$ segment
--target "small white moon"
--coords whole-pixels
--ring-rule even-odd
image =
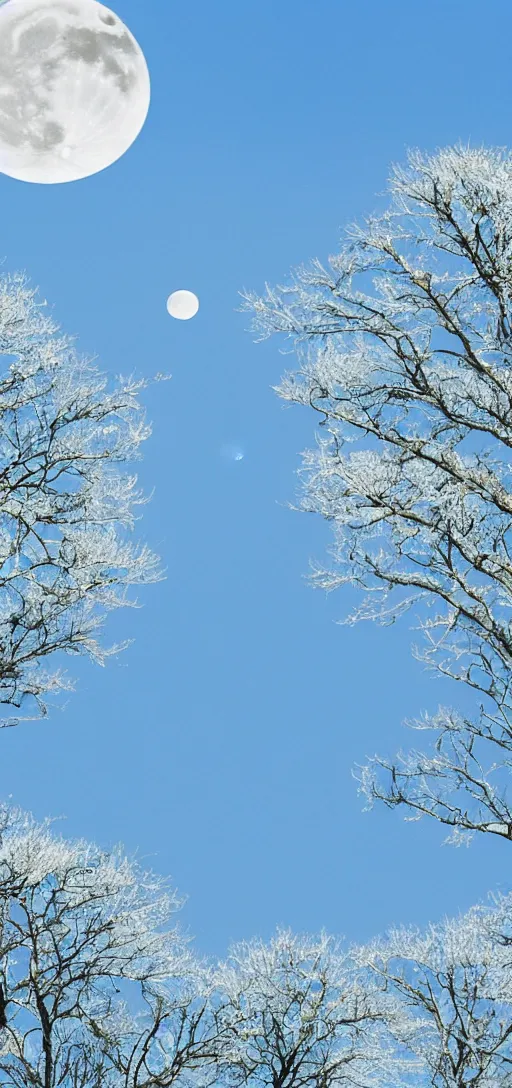
[[[118,16],[96,0],[7,0],[0,8],[0,172],[18,180],[42,184],[62,183],[82,179],[103,170],[121,157],[136,139],[146,119],[150,101],[150,79],[144,56],[136,40]]]
[[[171,317],[181,320],[187,320],[193,317],[197,314],[199,307],[199,301],[197,297],[193,292],[186,290],[178,290],[170,295],[167,301],[167,309]]]

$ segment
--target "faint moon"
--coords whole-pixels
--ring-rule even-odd
[[[136,139],[146,119],[150,100],[150,78],[142,50],[129,30],[112,11],[95,0],[8,0],[0,8],[0,171],[13,178],[31,183],[50,184],[79,180],[103,170],[121,157]]]
[[[172,317],[182,320],[187,320],[193,317],[197,314],[199,307],[199,301],[197,297],[194,293],[187,290],[180,290],[171,294],[167,301],[167,310]]]
[[[222,455],[227,459],[233,461],[239,461],[243,460],[245,455],[243,449],[237,444],[231,443],[227,443],[222,446],[221,451]]]

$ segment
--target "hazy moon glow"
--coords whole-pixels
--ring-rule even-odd
[[[197,297],[194,293],[187,290],[179,290],[170,295],[167,302],[167,310],[172,317],[182,320],[187,320],[193,317],[197,314],[199,307],[199,301]]]
[[[242,461],[245,455],[243,449],[237,444],[230,443],[222,445],[221,452],[226,459],[237,462]]]
[[[150,83],[148,69],[140,47],[128,29],[114,13],[95,0],[9,0],[0,7],[0,171],[18,180],[46,184],[74,181],[101,171],[121,157],[137,137],[145,121],[150,101]]]

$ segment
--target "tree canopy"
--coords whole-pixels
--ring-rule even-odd
[[[263,296],[244,292],[243,308],[250,311],[259,338],[282,332],[292,339],[299,368],[286,374],[276,391],[286,400],[312,407],[320,418],[316,448],[303,453],[301,509],[319,514],[333,524],[333,568],[314,567],[313,584],[328,590],[352,584],[366,593],[346,624],[369,618],[388,625],[416,604],[426,644],[413,652],[430,667],[471,687],[484,698],[475,721],[446,708],[416,724],[437,732],[435,755],[414,752],[391,763],[378,757],[363,769],[360,786],[371,803],[376,797],[420,815],[427,813],[451,827],[454,842],[476,830],[512,839],[512,813],[503,788],[490,782],[481,760],[508,769],[512,734],[512,594],[510,449],[512,442],[512,156],[508,152],[456,146],[430,155],[411,152],[407,167],[394,167],[389,183],[390,207],[350,228],[339,253],[329,259],[327,269],[318,261],[295,271],[289,284],[266,290]],[[389,785],[383,785],[377,775],[379,764],[389,771]]]
[[[91,360],[79,356],[70,337],[63,336],[22,274],[3,276],[0,280],[0,355],[4,361],[0,380],[0,703],[22,711],[21,716],[38,716],[47,712],[46,696],[72,686],[63,671],[49,664],[58,654],[85,654],[100,663],[122,646],[103,648],[97,636],[108,611],[132,603],[127,591],[131,585],[153,582],[161,577],[159,561],[149,548],[130,539],[137,517],[137,508],[145,501],[137,486],[137,477],[122,467],[136,459],[150,431],[138,398],[147,381],[121,378],[113,390]],[[0,724],[16,724],[21,715],[17,713]]]

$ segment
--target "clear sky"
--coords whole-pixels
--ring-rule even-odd
[[[109,373],[170,371],[173,380],[144,394],[154,429],[138,473],[145,491],[155,490],[138,531],[163,558],[168,580],[138,593],[144,609],[118,612],[106,628],[110,639],[131,635],[136,643],[103,670],[69,658],[78,686],[62,713],[0,733],[0,795],[41,817],[64,815],[61,830],[108,846],[120,842],[170,878],[188,900],[181,917],[202,953],[223,956],[231,940],[271,935],[276,924],[363,940],[398,922],[421,925],[466,908],[492,888],[507,887],[509,847],[500,841],[476,841],[468,850],[442,846],[443,828],[431,823],[404,823],[400,811],[363,813],[350,767],[376,751],[386,755],[423,740],[401,723],[446,701],[469,711],[475,705],[469,693],[427,674],[410,654],[412,615],[393,628],[336,626],[355,596],[351,591],[326,597],[304,582],[310,558],[323,559],[331,536],[327,524],[285,508],[296,493],[299,452],[314,442],[314,414],[280,401],[270,388],[294,361],[278,353],[284,343],[253,344],[236,292],[284,280],[292,265],[335,252],[344,224],[380,206],[390,162],[403,160],[408,146],[430,151],[461,140],[500,146],[512,143],[510,42],[512,17],[508,0],[472,0],[389,0],[350,4],[340,0],[198,0],[193,4],[118,0],[115,7],[145,51],[152,81],[152,105],[140,138],[120,161],[99,175],[71,184],[38,187],[0,176],[4,270],[26,270],[66,332]],[[167,295],[183,287],[199,294],[199,316],[188,322],[173,321],[166,312]],[[229,443],[245,451],[239,462],[224,456]]]

